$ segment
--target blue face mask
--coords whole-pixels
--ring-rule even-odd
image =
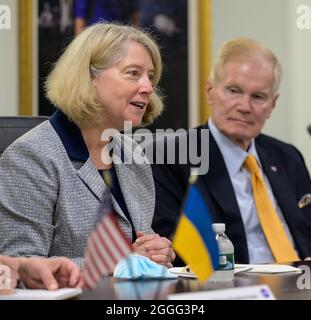
[[[178,276],[174,274],[170,273],[166,267],[156,263],[144,256],[139,255],[135,254],[130,254],[125,258],[120,261],[115,268],[113,276],[120,279],[176,279]]]

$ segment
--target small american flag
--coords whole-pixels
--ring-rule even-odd
[[[83,277],[86,288],[91,289],[96,288],[97,282],[103,275],[113,271],[116,265],[119,261],[121,259],[132,251],[130,243],[121,230],[115,217],[112,209],[110,191],[106,190],[101,208],[101,220],[96,224],[95,228],[91,233],[89,237],[85,257],[85,261],[83,271]]]

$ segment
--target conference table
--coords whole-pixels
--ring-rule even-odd
[[[303,273],[257,274],[259,273],[240,273],[235,275],[233,281],[225,282],[208,282],[202,285],[197,279],[182,277],[172,280],[148,280],[126,281],[119,281],[110,277],[104,277],[100,282],[95,290],[89,291],[85,289],[79,299],[84,300],[166,300],[169,294],[221,289],[251,286],[258,285],[268,285],[277,300],[311,300],[311,292],[310,288],[311,278],[311,261],[300,261],[289,264],[295,267],[303,266]],[[306,289],[299,289],[297,285],[297,279],[302,276],[304,277],[303,283]]]

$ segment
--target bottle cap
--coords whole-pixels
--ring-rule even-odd
[[[226,229],[225,226],[225,224],[223,223],[213,223],[212,226],[213,231],[218,234],[219,233],[224,233]]]

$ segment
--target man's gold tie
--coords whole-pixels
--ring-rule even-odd
[[[258,216],[266,238],[276,262],[287,262],[300,260],[283,227],[281,221],[274,208],[265,185],[265,184],[255,157],[249,154],[246,158],[244,163],[246,168],[251,175],[251,183]]]

